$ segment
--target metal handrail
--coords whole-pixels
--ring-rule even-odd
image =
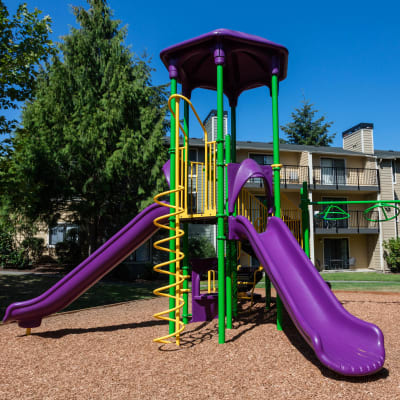
[[[356,187],[365,186],[379,186],[379,169],[365,168],[331,167],[313,166],[313,184],[315,185],[358,186]]]
[[[320,229],[335,230],[336,232],[340,229],[357,229],[358,233],[362,229],[371,229],[379,231],[379,223],[376,221],[370,221],[366,219],[364,214],[364,210],[345,210],[351,216],[347,219],[333,220],[325,220],[322,218],[314,217],[313,219],[314,229]],[[371,211],[370,213],[371,219],[375,220],[379,218],[379,211]],[[322,207],[313,206],[314,215],[318,215],[319,212],[323,210]]]
[[[282,165],[280,172],[280,182],[285,188],[289,184],[296,184],[300,185],[304,182],[309,183],[310,179],[309,178],[309,169],[307,166],[293,165]],[[263,180],[260,178],[251,178],[248,182],[259,185],[261,188],[263,185]]]

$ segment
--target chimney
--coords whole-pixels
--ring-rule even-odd
[[[211,110],[203,122],[203,126],[204,125],[208,135],[208,141],[216,141],[217,139],[217,110],[213,109],[215,110]],[[224,110],[224,114],[223,116],[224,120],[223,124],[224,128],[224,135],[228,134],[227,133],[228,116],[228,112]]]
[[[343,149],[348,150],[365,153],[366,154],[374,154],[373,131],[373,123],[360,123],[356,125],[342,133],[343,141]]]

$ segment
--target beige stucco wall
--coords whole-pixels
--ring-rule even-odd
[[[286,165],[291,165],[296,166],[300,165],[300,162],[301,152],[285,152],[281,151],[280,154],[280,163]],[[256,154],[271,155],[272,157],[272,150],[270,151],[260,151],[256,149],[250,151],[248,150],[239,150],[237,153],[237,162],[240,162],[249,157],[250,154]],[[306,165],[308,164],[303,164]]]
[[[299,191],[288,191],[282,190],[281,193],[281,208],[284,209],[297,209],[299,208],[300,200],[300,195]]]
[[[379,236],[377,235],[368,235],[367,240],[367,248],[366,246],[369,262],[369,264],[368,268],[373,269],[379,271],[381,271],[384,266],[383,260],[381,258],[381,252]]]

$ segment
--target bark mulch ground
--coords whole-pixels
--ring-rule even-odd
[[[227,343],[219,346],[216,321],[204,323],[189,324],[184,331],[181,347],[153,343],[152,339],[168,332],[165,324],[152,318],[152,314],[165,308],[165,299],[151,299],[57,315],[44,319],[41,328],[34,329],[31,336],[24,336],[25,332],[15,324],[0,325],[0,399],[218,399],[400,399],[400,294],[383,294],[336,292],[338,298],[350,312],[358,317],[377,324],[384,332],[387,357],[384,369],[375,376],[359,378],[341,377],[323,367],[293,326],[287,321],[284,333],[276,331],[274,311],[265,313],[261,303],[243,313],[241,321],[236,322],[233,330],[227,331]]]

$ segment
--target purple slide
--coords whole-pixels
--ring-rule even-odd
[[[350,314],[339,302],[301,248],[287,226],[281,219],[274,217],[269,218],[267,228],[264,233],[259,234],[245,216],[229,217],[229,239],[238,240],[248,239],[259,261],[263,266],[277,291],[286,309],[297,328],[306,341],[313,349],[319,359],[324,365],[342,375],[357,376],[370,375],[380,370],[383,366],[385,358],[384,339],[381,330],[376,326],[359,319]]]
[[[156,204],[152,204],[140,213],[122,229],[73,270],[40,296],[30,300],[11,304],[6,311],[3,322],[18,321],[19,326],[26,328],[32,328],[40,326],[42,318],[63,309],[91,287],[153,235],[159,229],[152,223],[155,218],[169,213],[169,208]]]

